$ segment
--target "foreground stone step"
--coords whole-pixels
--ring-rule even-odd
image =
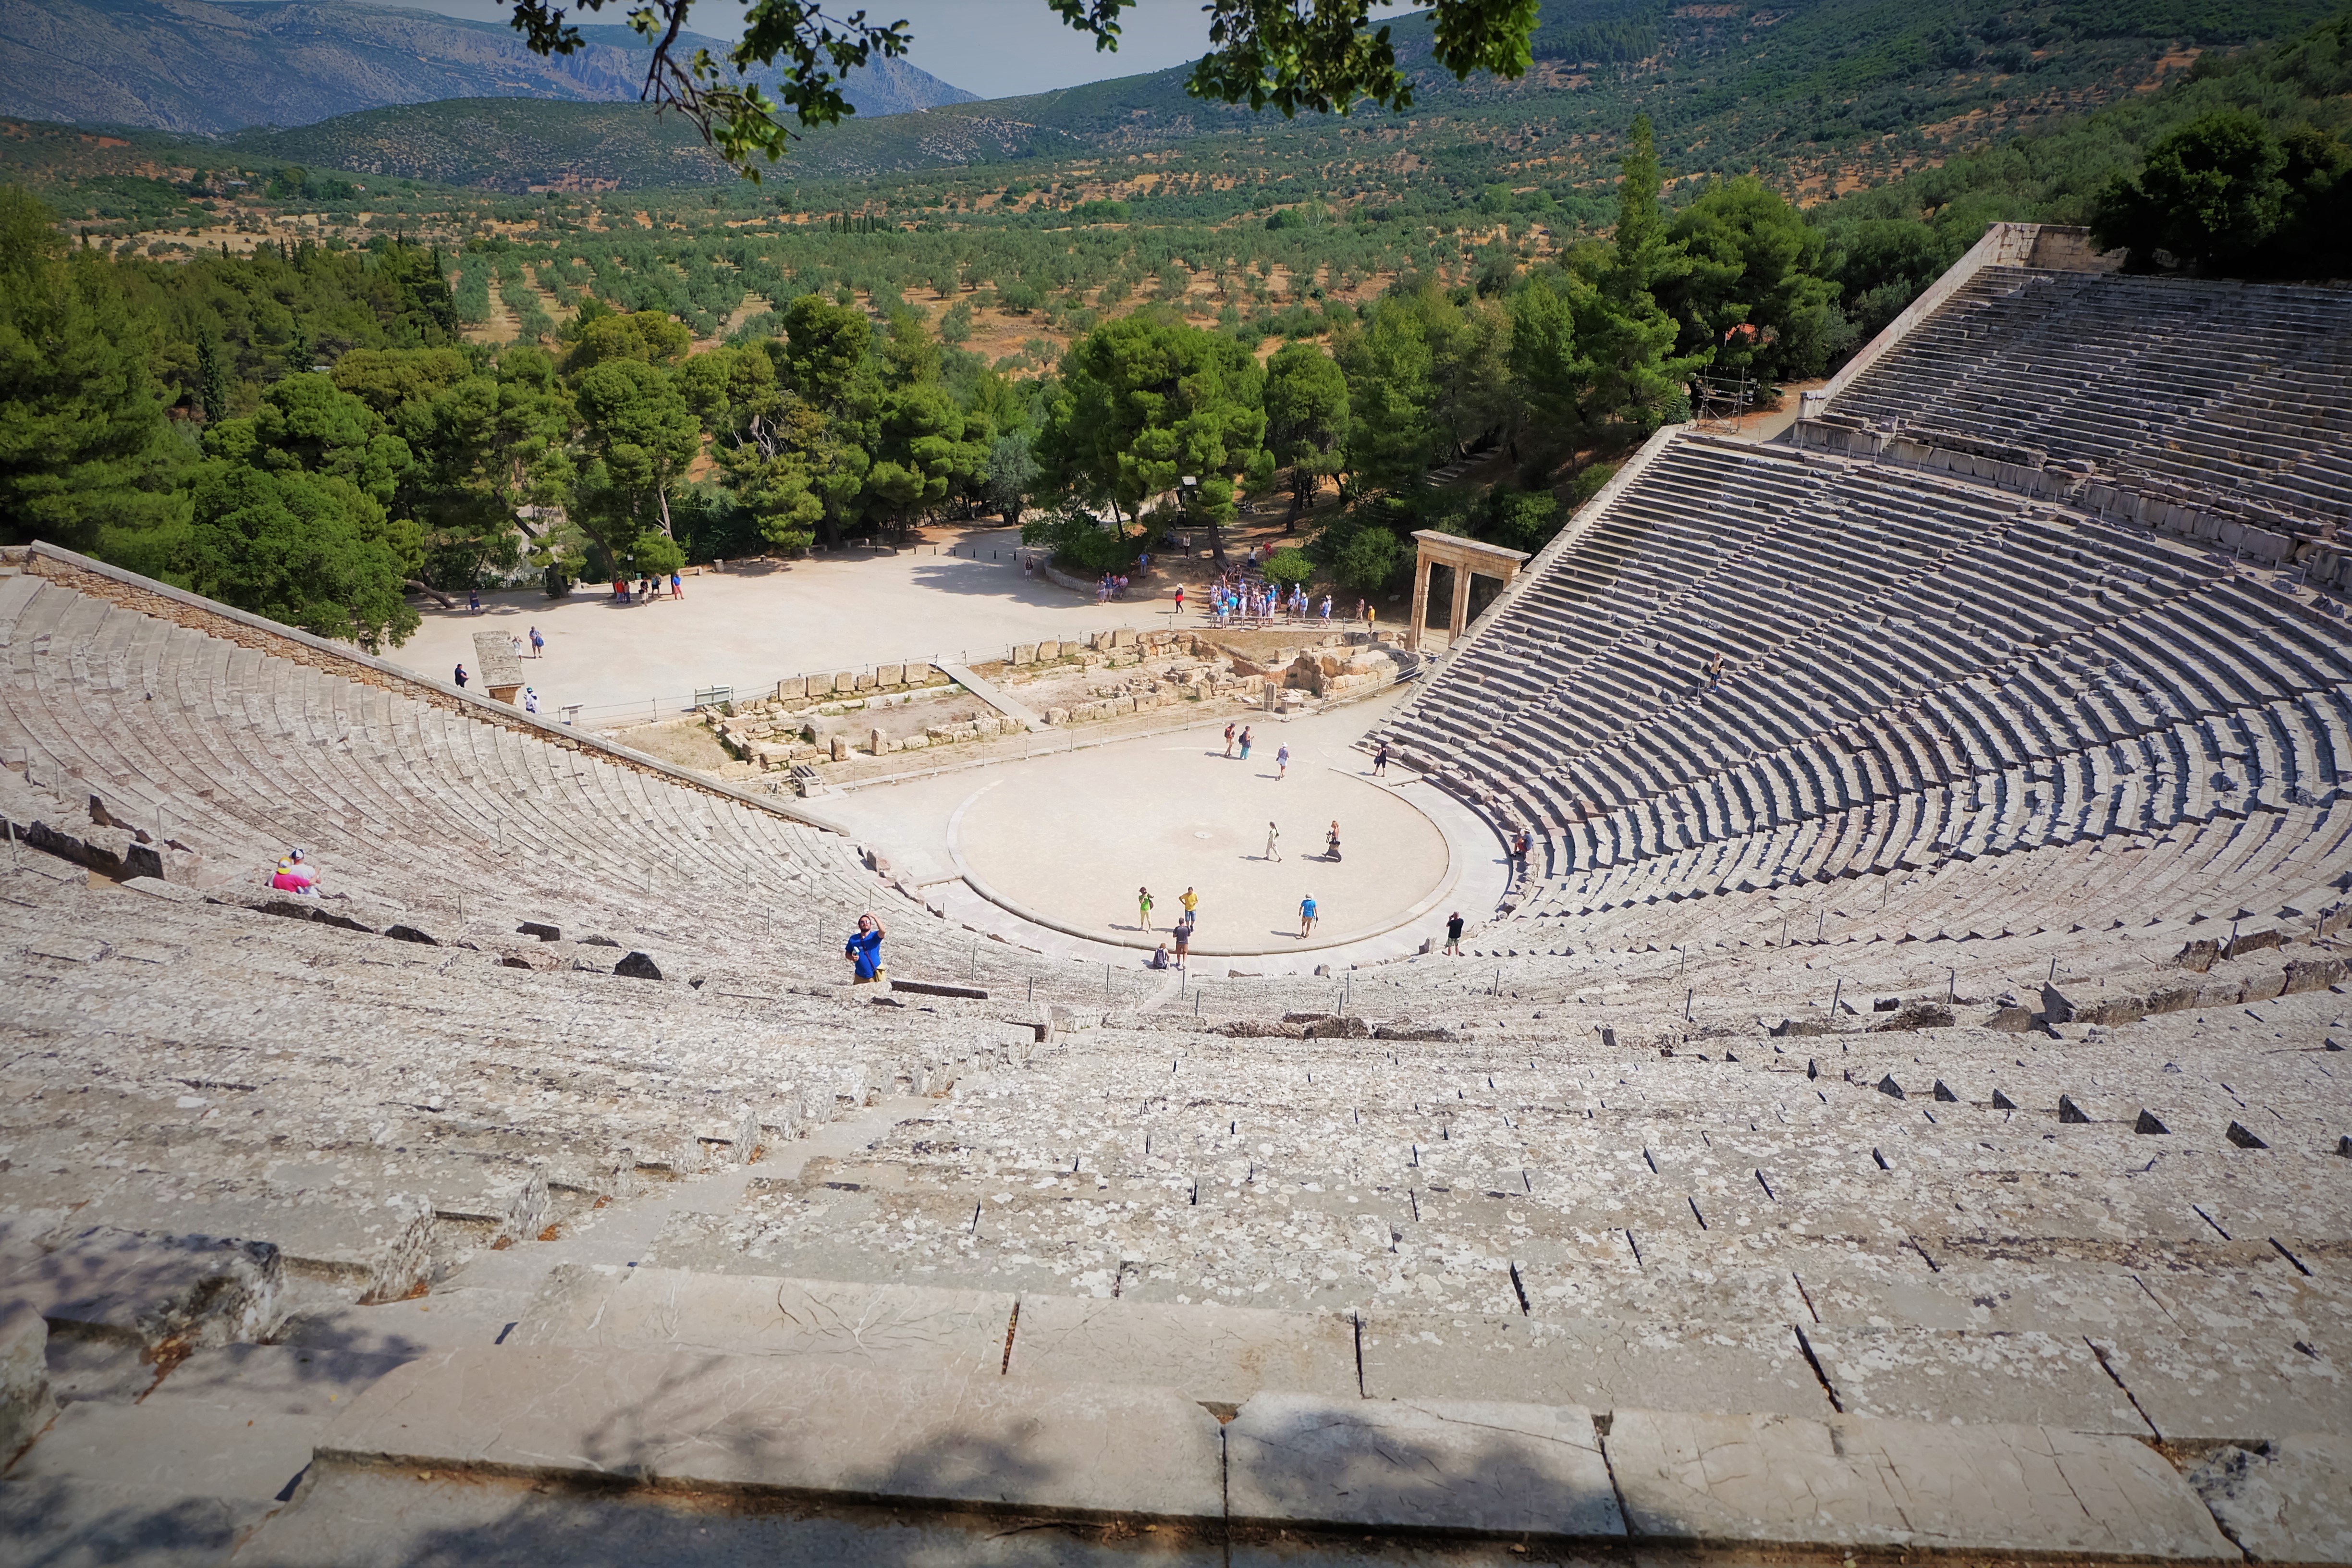
[[[603,1350],[588,1352],[508,1347],[439,1352],[398,1368],[371,1387],[319,1442],[318,1459],[329,1466],[392,1465],[423,1472],[454,1468],[580,1480],[704,1488],[812,1499],[1170,1520],[1215,1520],[1224,1508],[1220,1426],[1205,1409],[1167,1389],[1073,1384],[1012,1384],[997,1374],[887,1372],[845,1361]]]
[[[1633,1534],[1693,1542],[2063,1553],[2194,1560],[2236,1559],[2239,1555],[2190,1488],[2152,1447],[2131,1438],[2019,1426],[1958,1426],[1839,1416],[1824,1421],[1758,1415],[1706,1415],[1616,1411],[1605,1447]]]

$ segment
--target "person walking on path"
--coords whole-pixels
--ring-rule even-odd
[[[1281,859],[1278,851],[1278,829],[1275,822],[1269,821],[1265,848],[1263,858],[1271,862],[1277,862]]]
[[[1464,926],[1463,917],[1457,911],[1450,914],[1446,923],[1446,942],[1443,950],[1444,954],[1460,956],[1460,942]]]
[[[543,657],[544,638],[534,625],[530,630],[529,638],[531,649],[531,656],[535,658]]]
[[[461,689],[467,687],[468,680],[468,676],[464,665],[460,663],[456,666],[454,676],[455,684]]]
[[[1327,836],[1327,859],[1335,863],[1341,860],[1341,847],[1338,823],[1335,818],[1330,824]]]
[[[1154,906],[1152,898],[1147,887],[1139,887],[1139,929],[1147,933],[1151,930],[1150,916]]]
[[[1247,763],[1252,743],[1252,734],[1249,728],[1244,727],[1239,737],[1239,760]]]
[[[1189,944],[1194,923],[1193,917],[1189,910],[1176,924],[1173,931],[1175,962],[1179,969],[1188,968]]]
[[[1277,764],[1277,781],[1286,778],[1286,770],[1290,756],[1286,742],[1278,748],[1276,759]]]
[[[1300,926],[1299,934],[1301,941],[1310,937],[1318,917],[1318,904],[1310,893],[1302,899],[1299,910]]]
[[[1385,778],[1390,756],[1389,747],[1383,740],[1378,743],[1374,756],[1372,773],[1375,777]]]
[[[868,912],[860,915],[856,931],[845,942],[844,956],[853,963],[855,984],[887,984],[887,969],[883,962],[881,947],[887,930]]]
[[[1224,730],[1224,756],[1229,759],[1233,757],[1236,726],[1234,722],[1229,721]]]

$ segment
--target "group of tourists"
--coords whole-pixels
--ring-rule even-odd
[[[1333,600],[1327,593],[1318,605],[1300,584],[1285,591],[1280,585],[1227,573],[1208,589],[1209,612],[1213,624],[1220,628],[1258,628],[1276,624],[1307,624],[1318,618],[1322,628],[1328,630],[1332,622]]]
[[[613,582],[613,601],[619,605],[641,604],[652,602],[662,596],[663,580],[657,575],[648,575],[633,582],[618,576]],[[683,600],[682,576],[674,571],[667,578],[668,597],[674,600]]]

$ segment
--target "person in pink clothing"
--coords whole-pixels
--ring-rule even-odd
[[[301,851],[297,848],[290,850],[278,864],[270,884],[273,890],[287,891],[303,895],[315,895],[317,891],[316,880],[304,861]]]

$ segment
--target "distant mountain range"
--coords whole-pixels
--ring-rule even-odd
[[[593,102],[636,100],[642,86],[646,46],[625,26],[583,26],[587,47],[565,58],[536,57],[509,27],[345,0],[270,0],[267,3],[219,5],[199,0],[0,0],[0,115],[87,125],[150,127],[186,134],[217,135],[259,126],[296,127],[366,110],[452,99],[518,98]],[[975,96],[899,60],[879,60],[850,77],[845,91],[862,117],[880,117],[975,100]],[[724,53],[723,43],[688,37],[682,44]]]

